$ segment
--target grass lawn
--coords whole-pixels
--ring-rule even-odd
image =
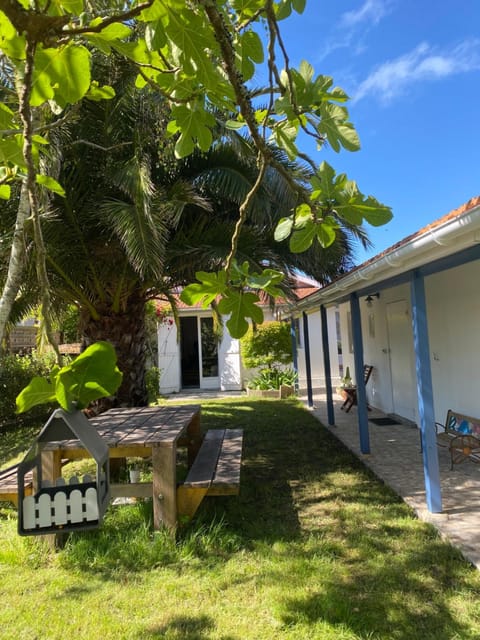
[[[440,539],[432,527],[416,519],[410,509],[382,484],[300,404],[293,400],[273,401],[238,398],[203,402],[202,419],[205,428],[242,427],[245,431],[241,492],[240,497],[207,498],[193,523],[173,541],[163,533],[150,531],[151,505],[148,501],[109,509],[103,527],[98,531],[72,535],[66,549],[54,554],[36,538],[19,538],[16,533],[16,512],[4,505],[0,510],[0,635],[1,639],[50,640],[144,639],[189,640],[381,640],[459,640],[480,638],[480,573],[465,562],[457,551]],[[0,436],[0,464],[5,463],[9,444]],[[18,435],[14,454],[19,451]]]

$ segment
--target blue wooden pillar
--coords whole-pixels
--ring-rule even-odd
[[[295,320],[293,316],[290,319],[290,331],[292,347],[292,352],[293,368],[296,374],[297,374],[294,387],[295,388],[295,392],[298,396],[298,389],[299,385],[298,380],[298,363],[297,342],[297,338],[295,324]]]
[[[361,320],[359,301],[357,293],[350,294],[350,301],[352,324],[352,332],[357,393],[360,448],[362,453],[366,454],[370,453],[369,431],[368,424],[368,412],[366,396],[366,391],[363,372],[364,368],[363,347]]]
[[[308,407],[313,409],[313,395],[311,373],[310,346],[309,341],[308,315],[303,311],[304,346],[306,374],[307,390]]]
[[[418,402],[421,434],[426,496],[427,506],[430,512],[437,513],[442,512],[442,503],[438,455],[434,425],[435,423],[429,342],[424,279],[418,272],[414,272],[411,282],[412,320],[416,365]]]
[[[320,306],[321,321],[322,343],[326,392],[328,424],[332,426],[335,424],[334,419],[334,414],[333,397],[331,375],[331,367],[329,349],[328,328],[326,307],[323,305]]]

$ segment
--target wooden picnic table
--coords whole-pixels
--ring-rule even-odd
[[[175,530],[178,521],[177,500],[177,447],[187,447],[187,466],[191,468],[203,439],[200,422],[201,405],[178,405],[135,408],[114,408],[90,420],[108,446],[110,459],[119,458],[141,457],[152,461],[152,482],[128,484],[111,484],[111,497],[153,497],[153,527],[158,530],[162,525]],[[82,459],[90,455],[78,440],[62,440],[48,443],[42,451],[42,475],[53,482],[62,475],[62,461]]]

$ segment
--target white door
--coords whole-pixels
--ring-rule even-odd
[[[393,413],[411,420],[415,421],[416,392],[416,374],[413,366],[414,358],[412,327],[410,312],[406,299],[387,304],[387,321],[392,389],[392,397]]]

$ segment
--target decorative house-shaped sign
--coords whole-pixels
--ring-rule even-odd
[[[110,498],[109,465],[108,447],[92,425],[81,411],[70,413],[58,408],[52,414],[18,468],[18,531],[20,535],[37,535],[91,529],[99,526],[102,520]],[[86,475],[82,481],[74,477],[66,484],[65,479],[61,477],[61,464],[58,456],[62,449],[84,448],[96,462],[96,479]],[[26,490],[33,471],[34,495],[26,495]],[[57,465],[50,463],[55,459],[59,460]]]

